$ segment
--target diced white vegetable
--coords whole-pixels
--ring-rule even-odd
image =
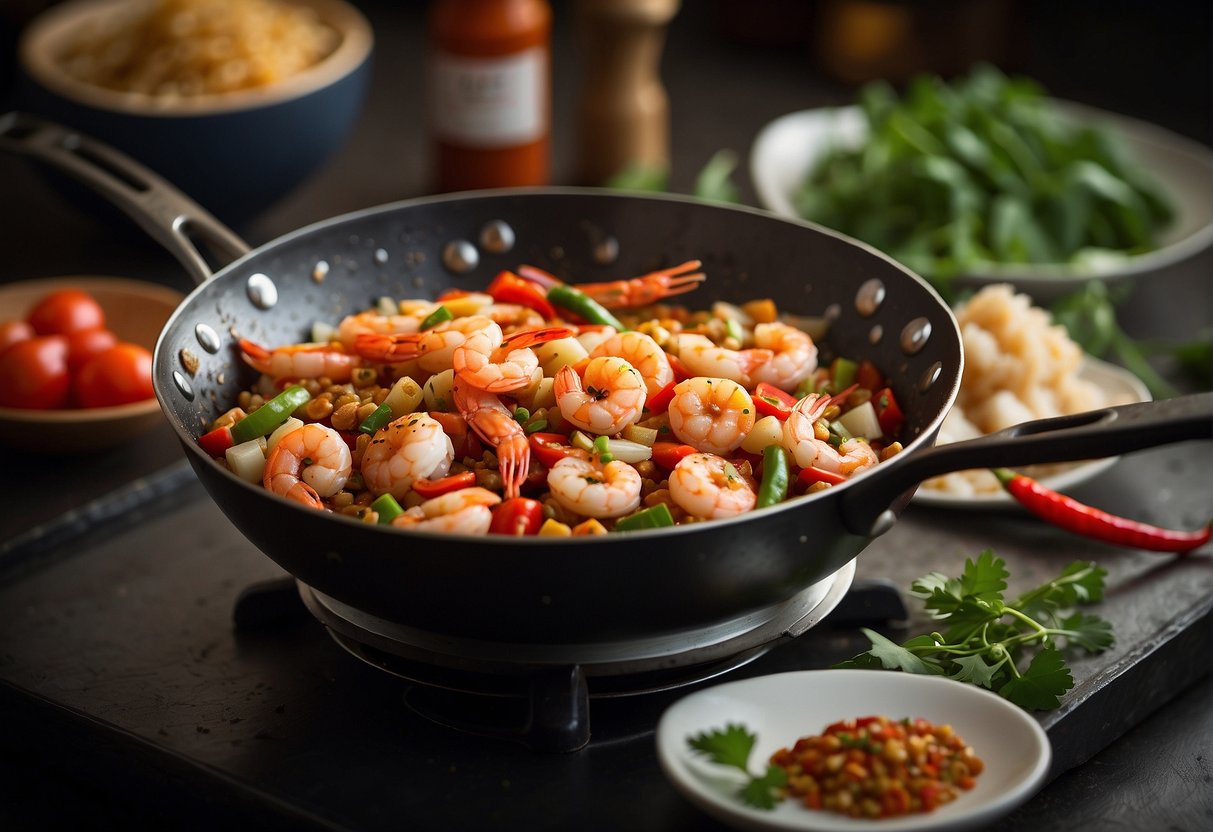
[[[388,405],[391,410],[393,419],[404,415],[415,412],[424,400],[424,390],[410,376],[402,376],[393,385],[384,399],[383,403]]]
[[[225,454],[228,467],[239,477],[249,482],[260,483],[265,471],[266,457],[262,447],[262,443],[255,439],[227,448]]]
[[[607,327],[602,330],[591,330],[579,334],[576,338],[587,352],[587,354],[608,338],[616,334],[613,328]]]
[[[870,440],[879,438],[883,434],[875,409],[869,400],[841,415],[837,421],[853,436]]]
[[[452,397],[452,390],[454,379],[454,369],[447,369],[430,377],[424,387],[424,399],[427,409],[445,412],[451,412],[455,409]]]
[[[657,439],[658,433],[657,429],[642,427],[636,424],[630,424],[623,429],[622,433],[622,437],[627,440],[651,447]]]
[[[752,328],[754,324],[754,320],[740,307],[730,303],[722,301],[717,301],[712,304],[711,309],[713,316],[725,320],[732,320],[745,327]]]
[[[387,296],[383,296],[377,299],[375,310],[380,314],[386,316],[391,316],[399,313],[399,307],[398,303],[394,298]]]
[[[607,439],[608,452],[617,460],[632,464],[652,458],[653,450],[651,446],[624,439]]]
[[[564,365],[575,364],[588,356],[588,352],[585,346],[575,337],[568,337],[542,343],[532,348],[546,377],[553,377]]]
[[[527,390],[527,395],[518,397],[520,401],[524,402],[533,413],[538,410],[554,408],[556,404],[554,389],[554,379],[544,376],[533,388]]]
[[[304,422],[297,417],[291,416],[281,425],[270,434],[267,441],[267,453],[274,448],[283,437],[297,429],[303,427]]]
[[[332,324],[324,321],[317,321],[313,323],[311,333],[311,341],[319,343],[326,343],[335,339],[337,330]]]
[[[760,456],[769,445],[782,443],[783,435],[783,423],[776,417],[771,414],[758,420],[742,442],[741,447],[744,451]]]

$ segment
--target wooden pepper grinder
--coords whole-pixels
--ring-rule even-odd
[[[578,179],[584,185],[599,186],[631,166],[665,170],[669,163],[669,111],[667,94],[658,72],[667,26],[679,8],[680,0],[576,0],[578,36],[583,58],[582,90],[577,112],[578,148]]]

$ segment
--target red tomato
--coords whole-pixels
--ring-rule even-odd
[[[18,342],[34,337],[35,331],[26,321],[13,319],[0,323],[0,353],[4,352],[9,347]]]
[[[473,487],[476,483],[476,474],[470,470],[462,473],[448,476],[433,480],[422,478],[413,482],[413,490],[424,499],[430,499],[452,491]]]
[[[537,534],[544,521],[542,502],[524,497],[519,497],[506,500],[496,506],[493,510],[489,533],[520,536]]]
[[[75,331],[67,335],[69,351],[68,362],[70,372],[74,375],[94,356],[118,343],[118,337],[111,331],[104,328],[93,328]]]
[[[81,406],[86,408],[112,406],[144,400],[155,396],[152,381],[152,354],[146,349],[130,342],[120,342],[90,359],[75,377],[76,394]]]
[[[26,319],[38,335],[61,334],[68,334],[79,330],[105,327],[105,315],[99,303],[87,292],[77,289],[62,289],[53,291],[42,298],[29,312]]]
[[[879,423],[886,437],[895,439],[904,421],[904,415],[891,389],[886,387],[874,394],[872,401],[877,413]]]
[[[574,456],[585,459],[589,459],[589,453],[581,449],[568,445],[569,437],[562,434],[541,432],[536,432],[529,435],[529,443],[532,455],[549,470],[562,459],[568,456]]]
[[[14,344],[0,355],[0,406],[19,408],[52,409],[64,406],[67,402],[71,388],[71,380],[68,368],[68,345],[66,337],[53,335],[32,337]]]

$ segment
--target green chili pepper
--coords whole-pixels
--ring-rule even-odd
[[[857,362],[843,357],[837,357],[831,365],[832,392],[840,392],[848,387],[854,382],[858,367]]]
[[[548,420],[541,418],[528,423],[522,426],[525,434],[529,435],[541,431],[545,431],[549,426]]]
[[[298,407],[310,400],[311,394],[302,386],[293,386],[286,389],[231,427],[233,443],[238,444],[269,434],[287,420]]]
[[[772,444],[765,449],[763,455],[763,477],[760,486],[757,499],[757,507],[764,507],[776,504],[786,499],[789,486],[790,473],[787,455],[783,448],[777,444]]]
[[[612,326],[618,331],[625,331],[627,328],[605,308],[583,292],[567,284],[557,284],[548,290],[547,299],[552,303],[574,313],[590,323],[595,324]]]
[[[642,510],[617,520],[614,526],[614,531],[627,531],[674,526],[674,521],[668,506],[664,503],[658,503],[653,506]]]
[[[384,493],[377,498],[371,503],[370,508],[378,513],[378,524],[390,525],[393,519],[405,511],[390,493]]]
[[[443,322],[452,320],[453,315],[446,306],[441,305],[422,320],[420,326],[420,330],[425,331]]]
[[[359,426],[359,431],[373,436],[376,432],[390,422],[393,417],[392,410],[386,402],[382,404],[363,421]]]

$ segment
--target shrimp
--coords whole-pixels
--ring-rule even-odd
[[[453,367],[453,353],[468,337],[496,324],[486,317],[477,315],[452,319],[441,323],[426,331],[408,334],[386,335],[363,333],[355,338],[355,351],[366,360],[390,363],[399,363],[416,359],[420,368],[431,373],[438,373]]]
[[[596,283],[574,284],[574,287],[588,295],[604,307],[611,309],[633,308],[650,304],[662,299],[692,291],[706,279],[706,275],[698,270],[702,264],[700,260],[691,260],[676,266],[659,270],[636,278]],[[518,275],[549,288],[562,282],[552,274],[532,266],[523,265],[517,270]]]
[[[676,339],[678,357],[688,370],[698,376],[729,379],[748,389],[752,389],[757,385],[753,374],[775,357],[775,353],[769,349],[732,350],[719,346],[706,336],[695,334],[679,334]]]
[[[500,496],[484,488],[474,486],[450,492],[428,500],[407,510],[393,519],[392,526],[399,528],[450,533],[459,533],[482,536],[488,533],[493,515],[489,507],[501,502]]]
[[[570,456],[560,460],[549,470],[547,482],[551,494],[563,508],[583,516],[599,518],[615,518],[632,512],[640,505],[642,480],[640,474],[630,464],[616,460],[601,465],[591,461]]]
[[[718,455],[707,453],[690,454],[680,460],[670,474],[668,484],[671,499],[681,508],[692,516],[705,519],[713,519],[732,516],[749,511],[756,505],[757,495],[749,484],[730,462]]]
[[[389,493],[398,499],[403,497],[418,479],[446,476],[454,457],[453,444],[438,421],[423,413],[411,413],[397,418],[376,432],[362,455],[361,470],[366,487],[375,494]]]
[[[756,420],[755,407],[749,394],[738,382],[725,378],[694,377],[678,383],[674,388],[674,396],[669,405],[668,414],[672,431],[682,441],[700,451],[723,455],[735,450],[754,426]]]
[[[386,335],[409,334],[418,332],[421,321],[425,315],[405,314],[385,315],[372,311],[367,311],[361,313],[348,315],[341,320],[336,332],[337,339],[349,350],[355,350],[357,336],[364,334]]]
[[[321,498],[332,496],[344,487],[352,471],[352,456],[348,445],[339,433],[332,428],[315,423],[308,423],[282,437],[268,456],[263,477],[263,486],[274,493],[316,509],[324,509]]]
[[[627,331],[607,337],[590,351],[589,357],[616,356],[630,363],[640,374],[644,380],[647,393],[650,397],[656,394],[674,379],[674,374],[666,353],[653,338],[646,334],[636,331]]]
[[[462,379],[475,388],[493,393],[509,392],[530,384],[539,362],[530,345],[572,336],[576,330],[560,327],[552,327],[522,330],[505,337],[497,324],[490,321],[490,325],[468,336],[464,342],[453,350],[453,369]]]
[[[518,304],[494,302],[481,309],[479,313],[488,317],[502,327],[516,327],[535,328],[545,326],[546,320],[543,315],[531,308]]]
[[[817,369],[818,350],[811,337],[801,330],[782,322],[758,323],[754,328],[755,347],[771,349],[773,353],[772,359],[755,367],[749,375],[755,384],[765,382],[786,391],[793,391]]]
[[[644,380],[639,372],[626,360],[613,356],[601,356],[590,359],[585,366],[583,377],[579,377],[571,365],[566,365],[560,369],[555,377],[553,389],[562,417],[580,428],[599,435],[615,434],[641,417],[647,394]]]
[[[454,402],[460,413],[479,437],[494,448],[498,459],[499,471],[504,484],[505,497],[510,498],[519,496],[521,485],[527,478],[530,461],[530,446],[521,425],[514,419],[513,414],[494,394],[476,389],[457,377],[452,389]]]
[[[258,371],[272,377],[277,381],[284,379],[311,379],[326,377],[336,383],[344,383],[351,379],[353,370],[363,363],[358,355],[347,353],[328,344],[314,343],[300,343],[269,349],[247,339],[240,339],[239,344],[244,361]]]
[[[844,440],[837,449],[816,435],[814,425],[830,404],[830,397],[810,394],[797,402],[783,427],[783,445],[800,468],[814,467],[849,477],[878,463],[879,459],[871,445],[859,438]]]

